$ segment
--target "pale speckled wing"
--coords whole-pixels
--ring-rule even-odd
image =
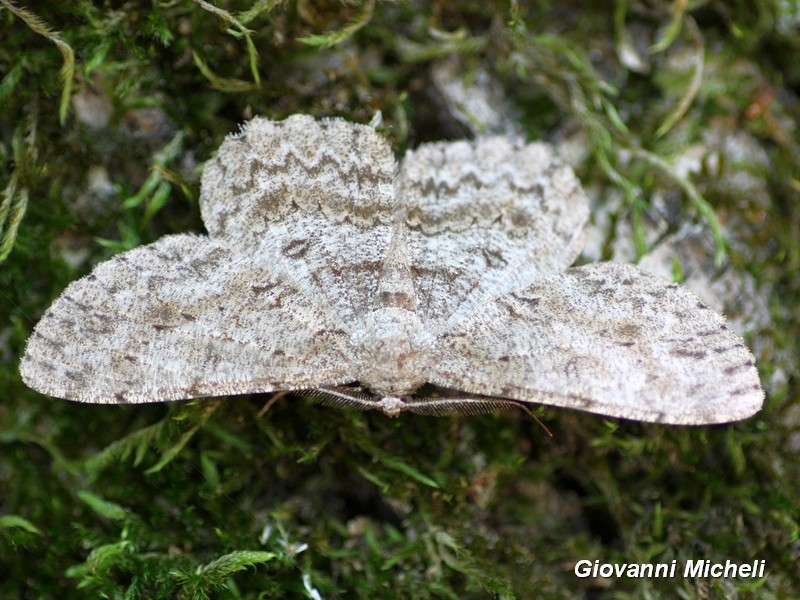
[[[747,418],[761,408],[763,395],[753,357],[739,336],[729,329],[720,315],[703,305],[695,295],[668,281],[647,275],[629,264],[601,263],[570,269],[565,273],[553,275],[484,305],[439,340],[439,359],[427,377],[432,383],[469,392],[577,409],[615,417],[674,424],[712,424]]]
[[[270,256],[275,269],[288,275],[304,293],[350,330],[367,311],[375,308],[379,276],[396,215],[393,181],[396,165],[389,146],[372,128],[338,119],[317,121],[308,116],[297,115],[280,122],[257,118],[250,121],[239,134],[229,136],[204,169],[200,201],[203,219],[212,238],[225,240],[241,251]]]
[[[584,226],[589,216],[589,202],[573,172],[559,162],[551,147],[543,143],[523,144],[501,137],[488,137],[476,141],[428,144],[408,153],[402,162],[397,184],[398,194],[408,231],[408,249],[413,272],[416,276],[419,314],[436,334],[445,331],[469,314],[489,297],[497,297],[545,275],[561,271],[571,264],[581,251],[584,240]]]
[[[91,274],[71,284],[42,317],[31,336],[20,368],[25,384],[45,394],[84,402],[149,402],[341,384],[354,378],[345,332],[287,280],[274,272],[269,263],[239,252],[224,243],[202,236],[174,235],[117,256],[97,266]]]

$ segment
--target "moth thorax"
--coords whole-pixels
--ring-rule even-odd
[[[362,327],[353,334],[351,343],[358,359],[360,371],[359,382],[375,394],[386,396],[401,396],[411,394],[425,382],[421,374],[430,363],[433,344],[432,338],[425,330],[417,314],[401,308],[391,307],[375,310],[366,316]]]

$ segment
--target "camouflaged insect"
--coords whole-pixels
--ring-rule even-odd
[[[339,406],[380,410],[393,417],[406,410],[421,414],[472,413],[537,403],[638,420],[679,424],[719,423],[749,417],[762,406],[763,394],[752,354],[720,316],[678,285],[645,274],[632,265],[605,263],[569,268],[582,249],[589,202],[570,168],[560,164],[549,145],[516,143],[504,137],[422,145],[397,164],[387,143],[371,128],[337,119],[318,121],[304,115],[278,122],[255,118],[238,134],[228,137],[204,171],[200,204],[208,235],[172,235],[99,264],[91,274],[71,284],[48,310],[32,334],[20,369],[26,384],[42,393],[83,402],[110,403],[158,402],[208,396],[294,390]]]

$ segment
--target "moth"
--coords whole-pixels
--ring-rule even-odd
[[[209,235],[171,235],[101,263],[87,276],[71,284],[46,312],[30,336],[20,370],[26,384],[41,393],[86,403],[136,403],[291,390],[343,407],[380,410],[391,417],[407,411],[426,415],[481,412],[536,403],[643,421],[677,424],[719,423],[746,418],[760,409],[764,397],[752,354],[720,316],[679,285],[648,275],[629,264],[600,263],[570,268],[582,249],[590,204],[576,177],[545,143],[520,143],[501,137],[421,145],[397,163],[387,142],[374,129],[339,119],[320,120],[298,114],[280,122],[256,118],[226,140],[204,169],[199,206]]]

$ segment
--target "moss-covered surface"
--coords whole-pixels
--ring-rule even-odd
[[[4,190],[0,221],[0,436],[0,598],[800,598],[800,413],[797,374],[800,249],[800,118],[800,9],[795,2],[539,2],[279,2],[275,1],[75,2],[0,0],[0,185]],[[750,420],[724,427],[676,428],[607,420],[566,410],[540,413],[552,436],[523,414],[443,419],[340,412],[286,397],[259,416],[268,395],[151,406],[83,406],[41,396],[22,385],[16,368],[27,337],[40,314],[68,283],[114,253],[178,231],[201,231],[197,201],[200,167],[228,132],[252,114],[279,118],[298,112],[369,122],[377,110],[398,153],[422,141],[468,135],[433,88],[431,66],[450,54],[460,54],[466,79],[478,66],[488,71],[529,138],[574,136],[584,153],[577,170],[595,191],[598,215],[611,209],[614,232],[598,246],[606,259],[621,240],[644,254],[654,236],[695,220],[708,234],[719,264],[751,277],[768,318],[749,332],[768,394],[764,410]],[[610,563],[766,560],[764,579],[579,579],[572,568],[580,558]],[[653,208],[666,190],[680,210],[671,221]],[[692,150],[698,168],[678,168]],[[734,298],[748,320],[748,298]],[[747,142],[720,150],[728,140]]]

